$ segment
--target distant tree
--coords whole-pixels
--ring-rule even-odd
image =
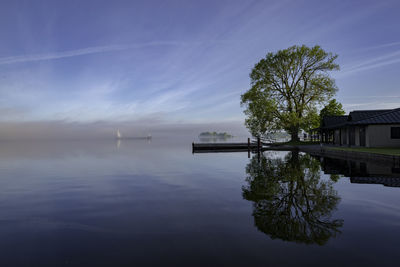
[[[339,66],[335,62],[337,55],[326,52],[318,46],[310,47],[304,46],[293,46],[287,49],[279,51],[275,53],[268,53],[265,58],[259,61],[252,70],[250,75],[251,81],[251,88],[241,96],[241,104],[246,107],[244,112],[247,116],[245,124],[250,131],[254,136],[263,136],[266,131],[281,130],[286,130],[291,136],[291,140],[298,140],[298,134],[301,129],[306,129],[310,127],[309,119],[311,115],[315,117],[315,112],[317,106],[325,102],[333,97],[337,90],[334,80],[329,76],[328,72],[334,70],[338,70]]]
[[[329,102],[320,112],[319,116],[322,123],[322,121],[324,116],[337,116],[344,115],[345,113],[345,112],[341,103],[337,102],[336,99],[333,99],[329,101]]]

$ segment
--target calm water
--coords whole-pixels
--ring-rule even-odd
[[[247,159],[247,153],[192,154],[190,141],[158,140],[154,138],[150,144],[144,140],[128,141],[54,142],[19,143],[15,142],[1,143],[0,158],[0,266],[138,266],[153,265],[210,266],[214,265],[239,266],[330,266],[353,266],[357,265],[398,266],[400,247],[400,188],[399,167],[359,162],[349,162],[331,159],[317,159],[303,153],[269,152],[259,159],[256,154]]]

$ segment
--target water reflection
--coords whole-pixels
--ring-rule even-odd
[[[400,168],[399,163],[382,162],[371,160],[368,161],[350,160],[338,158],[316,157],[320,162],[323,170],[325,174],[330,174],[332,178],[339,179],[339,174],[350,178],[350,183],[369,184],[381,184],[390,187],[400,187]]]
[[[120,149],[122,144],[123,145],[132,144],[132,143],[135,144],[139,142],[144,143],[151,144],[152,140],[152,138],[144,137],[139,137],[135,138],[127,138],[122,141],[122,139],[116,139],[116,143],[117,149]]]
[[[324,245],[331,237],[335,237],[340,231],[344,220],[332,219],[332,212],[337,208],[340,198],[332,186],[335,181],[322,179],[320,175],[320,163],[309,155],[296,152],[290,152],[283,158],[269,158],[262,156],[259,161],[256,155],[251,159],[246,168],[247,175],[246,180],[248,184],[242,187],[243,198],[253,202],[253,215],[256,227],[273,239],[280,239],[300,243]]]

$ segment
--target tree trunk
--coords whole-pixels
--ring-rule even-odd
[[[291,141],[300,141],[299,136],[298,138],[299,127],[295,127],[297,126],[293,127],[292,127],[290,131],[291,139]]]

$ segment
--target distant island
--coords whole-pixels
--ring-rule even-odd
[[[200,139],[226,139],[231,138],[234,136],[225,132],[217,133],[219,132],[201,132],[199,136]]]

